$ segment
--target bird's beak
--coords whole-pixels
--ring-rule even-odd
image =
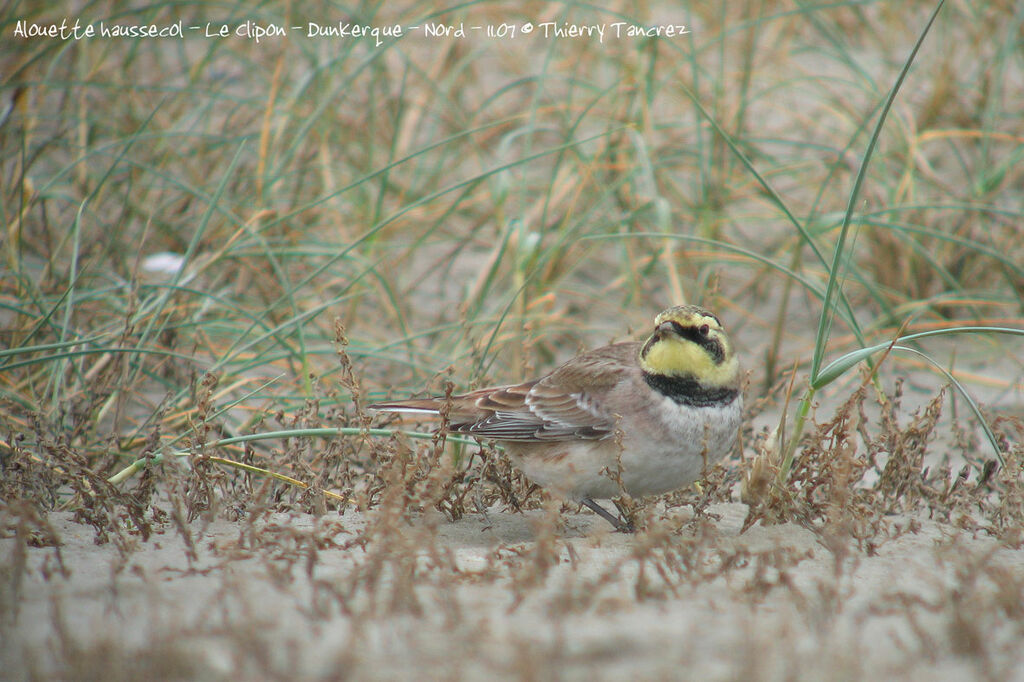
[[[672,323],[667,321],[659,324],[655,329],[655,333],[661,336],[674,333],[674,329]]]

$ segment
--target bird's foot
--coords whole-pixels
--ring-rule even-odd
[[[614,515],[602,507],[590,498],[585,498],[579,501],[587,507],[606,520],[614,527],[617,532],[628,533],[635,533],[635,528],[632,523]]]

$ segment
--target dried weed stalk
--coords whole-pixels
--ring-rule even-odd
[[[218,497],[216,493],[216,485],[225,481],[225,474],[208,459],[207,444],[214,426],[211,417],[214,411],[213,394],[219,382],[218,376],[212,373],[206,373],[197,381],[193,383],[193,400],[195,404],[195,416],[191,424],[192,437],[189,474],[185,482],[185,501],[188,523],[203,515],[210,520],[216,513]]]
[[[771,523],[794,521],[811,528],[830,521],[834,522],[847,515],[861,517],[867,502],[862,490],[855,487],[869,467],[868,459],[858,456],[857,436],[864,417],[862,408],[867,390],[862,385],[836,412],[833,418],[806,436],[800,457],[795,461],[787,486],[783,488],[777,484],[778,448],[773,446],[773,438],[768,438],[761,455],[753,459],[745,475],[744,500],[750,507],[744,530],[756,522]]]
[[[892,394],[877,397],[878,419],[872,423],[865,383],[838,408],[832,418],[804,437],[800,456],[796,460],[785,488],[777,484],[778,456],[773,433],[762,441],[760,454],[746,465],[741,488],[742,499],[750,506],[744,529],[759,521],[763,523],[795,522],[817,533],[822,543],[839,557],[847,551],[848,540],[871,554],[883,540],[914,529],[914,523],[895,524],[895,514],[926,512],[929,516],[988,531],[1012,544],[1024,541],[1024,491],[1022,487],[1020,445],[1010,445],[1024,430],[1016,420],[993,420],[1006,445],[1007,468],[997,473],[985,465],[961,427],[954,423],[962,447],[956,472],[953,468],[954,452],[939,456],[931,450],[942,415],[946,392],[942,390],[903,424],[899,418],[903,382],[897,382]],[[971,467],[979,472],[971,481]]]

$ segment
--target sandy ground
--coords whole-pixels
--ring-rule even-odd
[[[747,508],[739,503],[713,506],[709,520],[683,526],[688,510],[671,510],[678,532],[625,535],[606,532],[604,522],[588,514],[566,514],[553,534],[545,512],[474,514],[452,524],[432,514],[370,543],[350,544],[374,518],[351,511],[342,516],[270,515],[255,523],[221,521],[191,525],[192,557],[184,535],[168,522],[161,532],[122,551],[113,542],[97,546],[93,529],[59,513],[49,518],[62,543],[58,552],[50,546],[17,551],[14,539],[0,540],[0,567],[3,579],[3,676],[72,679],[336,679],[471,679],[486,675],[515,679],[630,679],[771,680],[807,679],[1024,680],[1024,564],[1021,553],[981,536],[921,518],[890,519],[891,533],[873,551],[789,524],[740,530]]]

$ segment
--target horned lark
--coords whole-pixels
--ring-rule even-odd
[[[558,495],[584,504],[620,530],[631,530],[630,526],[593,501],[627,494],[634,497],[664,493],[685,486],[700,477],[704,465],[719,460],[734,447],[740,423],[742,402],[739,363],[718,317],[698,306],[670,307],[655,318],[653,331],[644,343],[630,342],[613,344],[578,355],[544,377],[514,385],[483,389],[451,397],[401,400],[370,405],[377,411],[437,414],[448,409],[449,430],[503,443],[513,462],[529,479]]]

